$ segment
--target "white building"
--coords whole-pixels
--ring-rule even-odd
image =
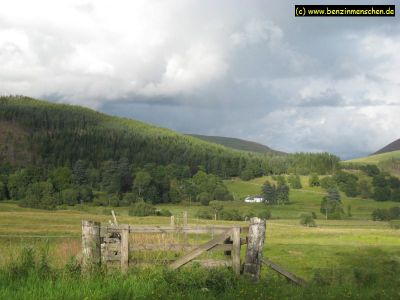
[[[244,201],[244,202],[249,203],[260,203],[264,202],[264,197],[260,196],[256,195],[258,196],[247,196]]]

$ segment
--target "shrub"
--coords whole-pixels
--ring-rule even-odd
[[[313,214],[301,214],[300,217],[300,224],[304,226],[311,227],[316,227],[316,223],[312,215]]]
[[[290,175],[288,179],[288,180],[290,187],[290,188],[295,189],[302,189],[302,186],[300,178],[298,175]]]
[[[317,174],[312,174],[309,178],[309,186],[311,187],[320,186],[320,182],[319,178]]]
[[[160,210],[159,210],[155,213],[159,216],[163,216],[168,217],[172,216],[172,213],[167,209],[162,209]]]
[[[264,209],[266,210],[263,210],[257,213],[257,217],[259,217],[259,218],[267,220],[271,218],[272,214],[271,216],[271,211],[268,209]]]
[[[197,218],[204,219],[214,219],[214,212],[210,209],[201,209],[197,211],[195,215]]]
[[[146,216],[155,215],[156,213],[156,209],[154,206],[143,201],[144,202],[140,202],[136,203],[129,209],[128,214],[131,216]]]
[[[320,184],[322,188],[327,189],[325,190],[336,188],[336,183],[332,177],[326,176],[320,180]]]
[[[390,219],[389,212],[387,209],[375,209],[372,213],[372,219],[375,221],[383,221],[388,220]]]
[[[209,193],[205,192],[200,193],[197,197],[197,199],[202,205],[207,206],[208,206],[211,199],[210,200],[210,196]]]
[[[61,191],[61,199],[63,204],[72,205],[78,204],[79,202],[79,194],[78,190],[73,188],[69,188]]]
[[[233,209],[229,210],[222,210],[220,213],[220,219],[225,220],[239,221],[243,220],[243,218],[239,211],[236,209]]]
[[[123,206],[127,206],[131,205],[137,201],[137,197],[135,193],[125,193],[123,196],[121,202],[120,200],[120,205]]]

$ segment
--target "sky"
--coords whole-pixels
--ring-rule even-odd
[[[366,155],[399,138],[400,116],[400,25],[398,18],[294,18],[294,1],[242,0],[146,0],[84,1],[0,0],[0,94],[20,94],[56,102],[82,105],[110,114],[137,119],[181,132],[242,138],[262,143],[278,150],[290,152],[331,152],[344,159]],[[377,1],[355,1],[350,4],[373,4]],[[346,4],[345,1],[331,0],[330,4]],[[378,4],[394,4],[380,0]],[[317,4],[302,0],[304,4]]]

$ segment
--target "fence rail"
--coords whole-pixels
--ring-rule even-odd
[[[101,226],[100,222],[82,221],[82,261],[84,269],[90,268],[91,264],[105,264],[109,261],[120,261],[121,271],[126,272],[129,267],[129,254],[135,251],[189,251],[168,265],[172,269],[177,269],[196,259],[202,254],[212,250],[224,252],[225,257],[230,258],[228,261],[215,261],[209,259],[203,263],[207,266],[224,265],[230,265],[236,274],[240,274],[242,267],[240,255],[241,251],[241,246],[247,244],[245,268],[245,273],[258,278],[261,265],[261,258],[265,235],[265,221],[258,218],[252,218],[250,226],[189,226],[185,218],[182,226],[176,226],[174,222],[174,218],[171,218],[171,226],[140,226],[124,224],[119,224],[115,221],[111,226]],[[168,233],[176,233],[183,234],[184,238],[184,243],[177,243],[168,241],[160,243],[139,243],[129,239],[129,234],[160,234],[163,236]],[[200,245],[192,245],[188,243],[188,234],[212,234],[212,239]],[[241,238],[241,234],[247,234],[245,238]],[[258,257],[251,257],[255,255]]]

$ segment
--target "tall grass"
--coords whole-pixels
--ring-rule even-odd
[[[330,270],[324,269],[315,271],[313,280],[305,287],[294,286],[270,272],[264,273],[260,281],[256,282],[242,276],[237,276],[229,269],[204,269],[195,265],[184,268],[179,271],[171,271],[166,268],[157,267],[147,268],[133,268],[126,274],[99,268],[94,270],[89,274],[82,274],[79,264],[72,258],[68,263],[61,267],[54,267],[48,262],[45,249],[36,251],[31,248],[26,248],[7,265],[0,270],[0,299],[155,299],[399,299],[400,293],[398,288],[400,281],[397,275],[400,270],[400,264],[396,261],[377,269],[372,272],[361,267],[354,269]]]

